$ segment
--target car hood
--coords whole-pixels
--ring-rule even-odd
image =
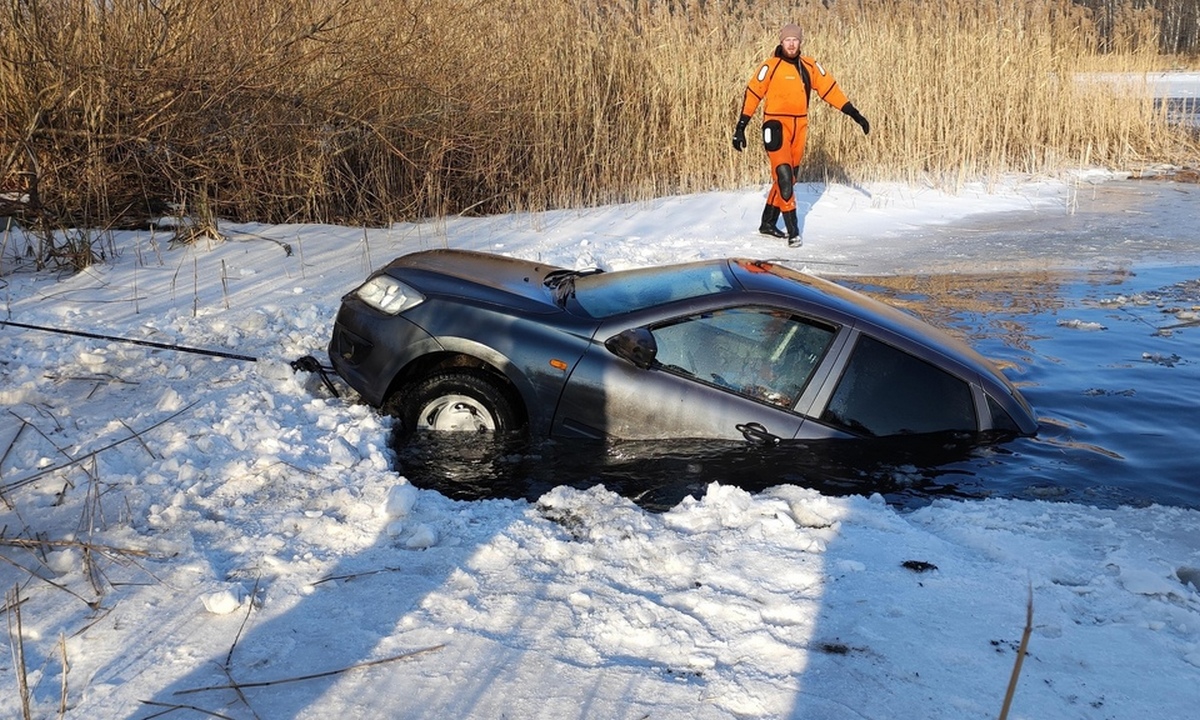
[[[543,283],[548,272],[562,269],[555,266],[514,258],[461,250],[433,250],[409,254],[396,259],[383,270],[388,274],[409,283],[422,292],[518,307],[528,312],[549,313],[562,311],[553,302],[549,291]]]

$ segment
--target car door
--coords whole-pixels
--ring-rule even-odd
[[[688,315],[633,328],[603,328],[569,377],[556,414],[553,433],[562,436],[614,437],[625,439],[686,438],[746,439],[767,443],[797,437],[805,420],[795,409],[836,334],[836,327],[777,308],[762,306],[740,306]],[[622,336],[641,338],[646,345],[645,356],[635,361],[614,349]]]

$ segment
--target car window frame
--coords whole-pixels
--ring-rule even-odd
[[[816,360],[797,396],[787,405],[782,405],[736,387],[728,386],[686,371],[680,372],[656,359],[653,368],[693,382],[807,418],[812,417],[804,410],[810,407],[820,388],[825,382],[831,369],[829,359],[838,355],[844,340],[846,325],[829,318],[774,304],[748,299],[744,302],[687,312],[633,327],[644,327],[653,334],[657,329],[679,324],[698,316],[738,310],[753,310],[764,314],[777,313],[786,314],[792,322],[799,322],[832,329],[831,337],[823,352]]]

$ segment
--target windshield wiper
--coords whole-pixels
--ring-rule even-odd
[[[554,301],[561,307],[565,307],[567,299],[575,295],[575,280],[580,277],[601,273],[604,270],[597,268],[583,270],[558,270],[549,272],[542,283],[551,290]]]

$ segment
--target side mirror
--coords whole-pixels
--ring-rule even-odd
[[[651,332],[645,328],[633,328],[624,331],[608,339],[605,343],[605,347],[615,355],[629,361],[641,369],[649,369],[654,363],[657,352],[657,344]]]

